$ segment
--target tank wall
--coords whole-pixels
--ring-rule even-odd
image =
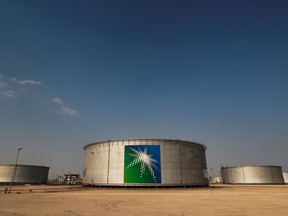
[[[101,144],[97,146],[90,146],[85,152],[85,156],[84,154],[85,160],[84,167],[85,167],[83,175],[83,180],[84,182],[88,182],[95,183],[95,182],[100,183],[107,183],[108,177],[107,179],[108,169],[108,145],[106,144]]]
[[[203,181],[204,180],[205,168],[206,162],[205,164],[203,160],[207,161],[205,157],[204,159],[203,156],[201,149],[196,148],[199,146],[193,146],[188,144],[184,144],[179,146],[179,156],[181,161],[182,179],[182,183],[185,184],[195,184]]]
[[[125,147],[134,146],[135,148],[138,146],[159,146],[160,150],[161,158],[158,165],[161,167],[161,185],[208,185],[206,160],[205,153],[205,147],[201,145],[189,142],[174,140],[138,139],[134,139],[132,140],[120,140],[101,142],[89,145],[84,148],[84,163],[83,184],[100,184],[123,185],[125,181],[124,172],[125,172],[124,161]]]
[[[124,174],[124,156],[123,158],[124,153],[124,149],[122,143],[116,142],[112,143],[111,143],[110,147],[109,170],[109,178],[108,183],[111,183],[120,184],[123,182]]]
[[[287,185],[288,183],[288,173],[287,172],[283,172],[283,175],[284,181]]]
[[[162,145],[161,152],[162,156],[161,159],[162,179],[162,183],[165,184],[181,184],[181,179],[182,173],[180,163],[179,150],[179,146],[171,143],[171,144],[166,146]]]
[[[16,170],[14,165],[0,165],[0,183],[7,183],[11,182],[11,181],[13,174],[15,168],[15,173],[14,183],[21,183],[26,184],[24,183],[31,184],[43,184],[47,183],[48,179],[49,167],[36,166],[22,165],[16,165]]]
[[[284,182],[281,167],[277,166],[243,166],[241,167],[226,167],[221,169],[222,177],[223,179],[223,183],[228,184],[283,184]]]

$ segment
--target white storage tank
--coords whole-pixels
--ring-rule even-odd
[[[0,184],[8,184],[10,183],[12,179],[13,173],[15,173],[15,177],[13,181],[13,184],[46,184],[48,180],[49,167],[42,166],[28,165],[22,165],[18,164],[15,168],[15,165],[11,164],[0,164]]]
[[[223,179],[223,183],[226,184],[284,184],[284,181],[281,166],[238,166],[234,167],[222,167],[221,170],[221,174]]]
[[[106,186],[208,186],[207,168],[205,152],[207,147],[202,144],[188,141],[160,139],[124,139],[122,140],[111,140],[94,143],[84,146],[84,162],[83,185]]]

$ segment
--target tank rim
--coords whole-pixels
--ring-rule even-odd
[[[144,141],[145,140],[153,140],[158,141],[156,140],[160,141],[158,140],[165,141],[172,141],[181,142],[185,142],[198,145],[203,147],[206,151],[207,147],[207,146],[201,143],[196,142],[192,141],[183,140],[179,139],[169,139],[153,138],[129,138],[125,139],[110,139],[102,141],[99,141],[88,144],[83,147],[83,151],[84,150],[88,147],[94,145],[106,143],[110,142],[121,141],[125,141],[140,140]]]
[[[248,167],[246,168],[251,167],[260,167],[260,168],[264,167],[262,168],[267,167],[273,167],[282,168],[282,166],[276,165],[245,165],[241,166],[222,166],[221,169],[225,169],[236,168],[244,168]]]
[[[21,164],[17,164],[18,167],[35,167],[42,168],[46,168],[50,169],[50,167],[37,165],[29,165]],[[0,168],[2,166],[13,167],[16,165],[14,164],[0,164]]]

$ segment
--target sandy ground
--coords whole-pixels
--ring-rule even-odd
[[[85,189],[72,187],[68,189],[62,186],[60,187],[34,186],[14,186],[11,194],[4,194],[3,187],[0,187],[0,216],[9,216],[37,216],[53,215],[70,216],[102,215],[132,216],[147,215],[164,216],[186,216],[190,215],[201,216],[213,215],[218,216],[251,216],[269,216],[273,215],[282,216],[288,215],[288,185],[282,185],[270,186],[266,185],[260,186],[244,186],[220,185],[213,188],[169,189]]]

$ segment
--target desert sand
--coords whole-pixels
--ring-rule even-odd
[[[82,216],[91,215],[96,216],[100,215],[135,216],[147,215],[164,216],[186,216],[190,215],[201,216],[213,215],[218,216],[251,216],[269,216],[273,215],[282,216],[288,215],[288,185],[259,185],[249,186],[215,185],[214,187],[206,188],[176,189],[124,189],[82,188],[78,186],[69,188],[64,186],[14,186],[11,194],[4,194],[4,187],[0,187],[0,216],[46,216],[44,215],[54,216],[58,215],[65,216]]]

